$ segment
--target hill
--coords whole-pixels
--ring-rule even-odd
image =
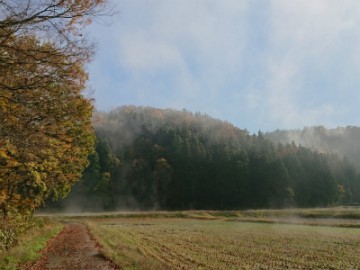
[[[89,157],[91,164],[85,171],[81,180],[75,186],[66,200],[58,203],[56,207],[65,208],[75,205],[79,210],[152,209],[231,209],[256,208],[278,208],[292,206],[310,207],[343,204],[352,204],[360,202],[360,177],[351,163],[338,155],[324,153],[294,144],[275,144],[260,132],[256,135],[251,135],[227,122],[221,121],[206,115],[168,109],[164,110],[146,107],[124,106],[107,113],[96,113],[93,124],[97,135],[96,152]]]

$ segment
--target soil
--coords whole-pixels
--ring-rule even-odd
[[[100,246],[92,237],[88,229],[85,225],[76,223],[70,223],[65,225],[64,229],[54,238],[49,241],[46,247],[42,252],[41,258],[32,266],[26,269],[33,270],[80,270],[84,269],[89,270],[116,270],[121,269],[105,258],[100,252]]]

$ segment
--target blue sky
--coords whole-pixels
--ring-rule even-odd
[[[216,118],[229,121],[240,128],[253,132],[280,129],[299,128],[312,125],[323,125],[329,128],[350,125],[359,125],[360,105],[360,1],[356,0],[142,0],[111,0],[118,13],[104,23],[97,23],[88,28],[90,36],[97,44],[97,53],[88,68],[90,75],[89,84],[94,91],[95,105],[98,110],[108,111],[119,106],[128,104],[163,108],[186,109],[190,111],[206,113]]]

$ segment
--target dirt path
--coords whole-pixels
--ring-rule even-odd
[[[74,270],[72,269],[80,270],[84,269],[89,270],[97,269],[102,270],[114,270],[118,268],[99,253],[99,245],[92,239],[86,226],[82,224],[72,223],[70,224],[66,224],[64,228],[56,237],[49,241],[47,247],[43,250],[41,258],[36,264],[29,268],[29,270]]]

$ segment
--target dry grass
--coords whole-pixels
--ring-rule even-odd
[[[201,219],[246,218],[303,218],[328,219],[332,218],[341,219],[356,219],[360,220],[360,207],[333,207],[331,208],[305,208],[303,209],[299,208],[276,210],[242,210],[220,211],[201,210],[197,211],[143,211],[145,212],[137,211],[131,212],[127,211],[113,212],[85,213],[79,214],[76,213],[72,214],[65,214],[49,215],[66,218],[70,217],[75,218],[94,217],[98,217],[135,218],[196,218]]]
[[[208,220],[193,218],[187,218],[136,216],[129,217],[87,218],[88,223],[94,235],[104,247],[104,253],[125,269],[287,269],[357,269],[360,264],[360,230],[356,228],[349,228],[266,223],[250,222],[242,222],[234,219],[234,215],[206,214],[196,213],[196,217],[210,215]]]

